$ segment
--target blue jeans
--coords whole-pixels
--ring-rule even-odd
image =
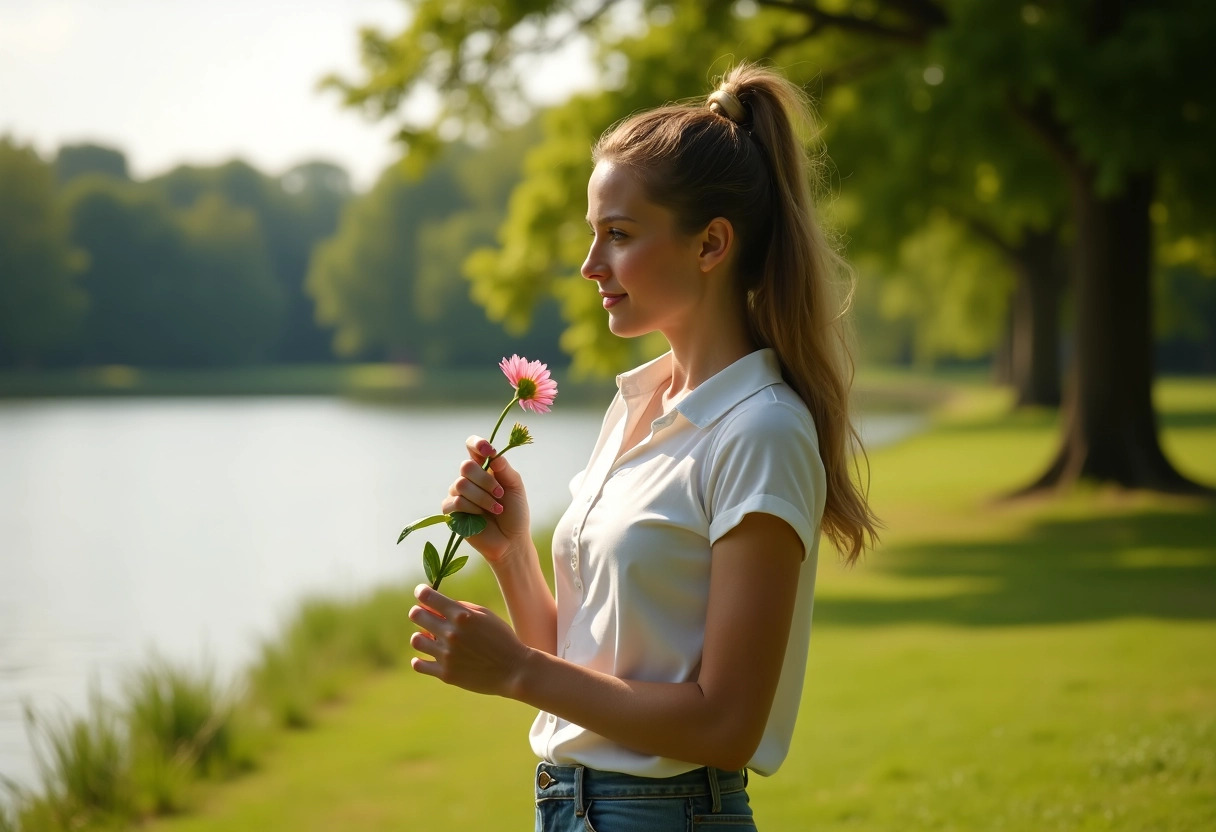
[[[534,782],[536,798],[536,832],[693,832],[697,830],[728,830],[733,832],[756,832],[746,790],[746,772],[731,772],[710,768],[702,768],[669,778],[650,778],[591,769],[581,766],[559,766],[541,762],[537,768]]]

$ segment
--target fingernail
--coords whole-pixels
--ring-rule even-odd
[[[504,489],[500,486],[496,486],[493,490],[493,496],[496,498],[500,498],[505,494]]]
[[[504,509],[501,504],[495,503],[492,511],[496,514],[501,514]]]
[[[478,452],[484,456],[490,456],[494,455],[494,448],[487,442],[483,442],[478,445]]]

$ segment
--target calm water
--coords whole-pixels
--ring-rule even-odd
[[[143,663],[152,651],[187,664],[209,662],[227,678],[252,659],[260,641],[273,635],[305,595],[353,596],[380,582],[418,579],[423,532],[397,548],[395,538],[406,522],[434,511],[454,476],[467,434],[487,432],[497,414],[493,406],[407,409],[370,406],[323,398],[72,400],[0,404],[0,775],[31,783],[34,763],[22,716],[24,703],[47,714],[84,711],[91,686],[113,695],[125,671]],[[559,408],[547,415],[519,414],[532,430],[538,445],[512,451],[513,463],[525,477],[537,523],[553,521],[566,506],[566,484],[590,452],[602,414],[597,411]],[[879,416],[862,423],[869,445],[883,444],[918,428],[919,416]],[[441,547],[447,536],[436,530],[430,538]]]

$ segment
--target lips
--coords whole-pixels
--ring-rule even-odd
[[[624,293],[617,294],[604,292],[600,292],[603,299],[603,307],[606,309],[610,309],[628,296]]]

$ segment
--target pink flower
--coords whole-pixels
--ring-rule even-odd
[[[520,406],[524,409],[539,413],[548,412],[557,394],[557,383],[551,378],[547,365],[538,361],[529,361],[517,355],[513,355],[510,359],[504,358],[499,366],[515,390]]]

